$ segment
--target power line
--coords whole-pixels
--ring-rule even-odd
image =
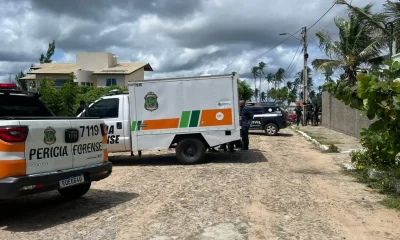
[[[286,73],[288,70],[288,68],[289,70],[293,62],[296,57],[298,51],[302,43],[303,42],[300,42],[296,51],[295,56],[294,54],[293,58],[291,62],[285,71]]]
[[[268,50],[260,55],[252,59],[238,67],[232,68],[228,70],[225,70],[225,72],[229,72],[237,68],[240,69],[244,66],[245,66],[250,63],[258,59],[267,54],[278,47],[283,43],[285,42],[293,36],[290,36],[288,37],[272,48]],[[291,35],[293,35],[301,31],[301,27],[300,29],[296,31],[296,32]]]
[[[295,61],[295,64],[292,65],[290,69],[286,70],[288,71],[294,69],[298,64],[300,58],[298,58],[302,55],[300,54],[298,55],[297,56],[297,57]]]
[[[309,30],[313,27],[327,14],[336,4],[335,2],[320,18],[313,24],[309,27],[308,28],[307,30]]]

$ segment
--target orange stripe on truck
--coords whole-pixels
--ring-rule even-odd
[[[26,174],[26,161],[25,159],[23,160],[0,160],[0,179],[7,178],[5,177],[10,177],[25,176]]]
[[[199,127],[203,127],[222,126],[228,126],[233,124],[232,115],[232,109],[211,109],[207,110],[202,110],[201,112],[201,116],[199,124]]]
[[[0,140],[0,152],[25,152],[25,143],[23,142],[13,143],[9,143],[2,140]]]
[[[142,123],[141,130],[154,130],[169,129],[173,129],[178,128],[179,124],[180,118],[174,118],[170,119],[164,119],[148,120],[144,120]]]
[[[108,160],[108,151],[109,150],[105,149],[103,151],[103,162],[107,162]]]

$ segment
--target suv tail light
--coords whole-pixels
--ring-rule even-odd
[[[101,126],[101,130],[102,136],[107,136],[107,125],[103,123],[101,123],[100,126]]]
[[[0,89],[17,89],[17,85],[15,84],[0,83]]]
[[[26,139],[28,135],[29,130],[28,126],[7,126],[5,127],[0,127],[0,139],[6,142],[25,142]]]

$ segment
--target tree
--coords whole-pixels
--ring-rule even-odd
[[[328,67],[324,67],[324,71],[323,73],[325,77],[325,82],[333,82],[332,76],[334,72],[333,71],[332,69]]]
[[[255,88],[255,90],[253,90],[253,95],[255,98],[255,102],[257,102],[257,97],[258,97],[260,92],[258,88]]]
[[[21,72],[16,75],[15,76],[15,80],[20,90],[25,91],[29,90],[28,89],[28,86],[26,80],[19,79],[26,76],[23,72],[22,70]]]
[[[260,80],[259,86],[259,90],[262,91],[262,75],[265,76],[264,69],[267,66],[264,62],[260,62],[258,66],[258,72]]]
[[[55,40],[54,40],[50,43],[49,44],[48,49],[46,53],[46,57],[44,54],[41,54],[40,60],[39,58],[41,64],[46,63],[51,63],[52,61],[51,59],[54,54],[55,50]]]
[[[64,110],[64,115],[67,116],[75,116],[76,114],[76,106],[78,95],[78,87],[76,83],[74,81],[75,77],[74,73],[70,73],[68,76],[66,83],[64,84],[60,90],[63,103],[65,107]]]
[[[54,54],[55,50],[55,40],[53,40],[53,41],[49,43],[49,46],[45,57],[43,53],[40,58],[40,60],[39,58],[41,64],[44,63],[51,63],[52,61],[51,59]],[[17,83],[20,89],[25,91],[28,90],[28,85],[26,81],[27,80],[21,80],[19,79],[25,76],[26,76],[23,72],[22,70],[20,73],[19,73],[15,76],[15,80]],[[31,67],[35,66],[33,65],[35,64],[31,64]],[[32,70],[30,69],[27,71],[29,72]]]
[[[274,82],[274,74],[270,73],[268,73],[266,77],[267,82],[267,94],[269,91],[270,89],[270,84]],[[267,101],[269,101],[269,97],[268,94],[267,95]]]
[[[295,83],[297,92],[299,92],[300,98],[301,99],[303,99],[303,88],[302,90],[303,84],[304,74],[304,70],[300,71],[301,72],[296,73],[295,78]],[[311,68],[307,67],[307,81],[308,89],[311,89],[313,86],[314,85],[312,77],[312,72]],[[301,87],[301,91],[300,89]]]
[[[276,85],[275,88],[279,88],[280,84],[284,82],[284,80],[285,70],[283,68],[279,68],[276,73],[275,76],[275,81]]]
[[[373,27],[365,21],[365,18],[356,13],[350,12],[348,21],[342,18],[335,18],[334,22],[339,31],[339,40],[335,41],[332,40],[328,32],[322,30],[317,32],[316,35],[319,40],[320,47],[330,59],[315,59],[312,63],[313,67],[318,71],[322,70],[327,67],[331,68],[333,70],[340,69],[344,70],[345,77],[349,85],[354,85],[356,81],[357,70],[361,64],[365,64],[369,65],[379,60],[382,47],[382,39],[377,38]],[[382,15],[375,15],[371,13],[372,4],[368,4],[361,10],[365,13],[371,16],[377,21],[384,21]]]
[[[254,77],[254,92],[255,102],[257,102],[258,93],[257,88],[257,81],[258,71],[259,71],[257,66],[253,67],[252,67],[251,71]]]
[[[52,112],[57,116],[63,116],[65,106],[62,101],[61,92],[54,87],[55,85],[54,80],[50,78],[45,78],[40,81],[40,85],[37,90],[41,93],[41,97],[42,101],[44,101]]]
[[[239,99],[246,100],[246,101],[250,100],[253,95],[253,92],[250,86],[244,81],[239,80],[238,82],[239,98]],[[95,99],[97,99],[96,97]]]

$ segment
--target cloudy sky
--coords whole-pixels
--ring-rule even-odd
[[[250,71],[251,67],[263,60],[268,66],[266,72],[275,72],[280,67],[288,70],[286,80],[293,80],[294,74],[302,69],[302,56],[294,57],[300,41],[293,37],[277,47],[278,43],[287,38],[279,33],[294,33],[304,26],[312,26],[331,6],[334,0],[278,0],[274,1],[256,0],[86,0],[0,0],[0,53],[0,82],[8,82],[10,73],[14,75],[21,70],[26,71],[32,63],[37,64],[41,53],[46,53],[49,41],[56,40],[56,52],[53,58],[54,62],[75,62],[75,52],[107,51],[116,54],[119,61],[144,61],[150,63],[155,72],[147,72],[145,78],[157,78],[229,73],[235,71],[250,84],[254,84]],[[345,17],[347,13],[343,5],[337,5],[309,31],[309,63],[315,58],[325,57],[324,53],[319,50],[315,33],[319,29],[329,30],[333,37],[338,35],[333,21],[334,17]],[[365,0],[353,0],[352,5],[361,6],[370,2]],[[379,11],[384,0],[375,0],[375,10]],[[317,86],[322,83],[322,75],[314,74]],[[300,32],[294,35],[300,38]]]

